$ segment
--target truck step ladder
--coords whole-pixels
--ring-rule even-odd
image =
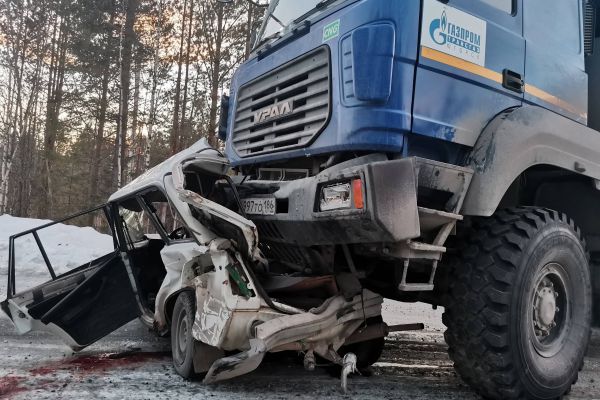
[[[400,280],[397,290],[401,292],[409,292],[430,291],[434,290],[434,281],[439,262],[446,251],[445,245],[448,238],[455,230],[457,223],[465,218],[459,213],[472,178],[473,170],[428,160],[418,159],[418,183],[419,187],[441,191],[446,191],[453,194],[446,204],[443,210],[419,206],[418,211],[420,228],[422,233],[427,233],[427,244],[422,238],[418,241],[409,240],[395,246],[390,252],[394,257],[402,259],[404,263]],[[430,264],[431,271],[427,282],[407,282],[408,273],[412,262],[419,262],[422,269],[424,260]]]

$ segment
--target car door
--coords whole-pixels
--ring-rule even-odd
[[[422,0],[423,6],[419,55],[416,76],[413,116],[413,132],[473,147],[481,132],[493,117],[505,110],[522,104],[523,98],[525,67],[525,41],[523,37],[523,19],[522,0]]]
[[[46,331],[58,335],[64,342],[75,350],[80,350],[107,335],[140,315],[140,309],[133,289],[129,267],[122,257],[115,232],[116,227],[109,206],[105,205],[82,213],[14,235],[9,239],[9,267],[7,297],[1,304],[2,309],[12,321],[20,334],[30,331]],[[47,273],[49,278],[39,285],[39,274]],[[32,257],[27,255],[39,251],[39,257]]]

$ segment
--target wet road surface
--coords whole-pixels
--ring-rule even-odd
[[[339,379],[322,367],[311,373],[303,370],[300,360],[292,354],[268,358],[256,372],[230,381],[210,386],[184,380],[175,373],[171,366],[169,339],[157,338],[136,320],[79,354],[74,354],[55,337],[40,332],[17,337],[9,320],[0,319],[0,399],[163,399],[168,398],[191,399],[211,398],[244,399],[311,399],[334,398],[371,399],[476,399],[477,397],[455,374],[447,354],[438,312],[420,308],[386,304],[384,315],[388,323],[417,322],[416,315],[426,322],[426,332],[404,333],[388,338],[383,356],[370,377],[355,376],[349,380],[349,395],[343,395],[339,388]],[[600,399],[600,331],[595,331],[585,368],[569,399]]]

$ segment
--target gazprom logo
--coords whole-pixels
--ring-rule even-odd
[[[429,32],[432,39],[435,43],[442,46],[448,44],[458,46],[472,52],[479,53],[481,52],[481,35],[464,28],[458,24],[448,21],[448,17],[445,10],[442,14],[439,19],[435,19],[431,22]]]
[[[447,40],[446,30],[447,26],[447,16],[445,10],[440,19],[435,19],[431,22],[430,29],[430,33],[431,37],[436,44],[442,45],[446,44]]]
[[[442,31],[445,31],[447,26],[447,15],[445,11],[444,11],[441,17],[441,27]]]

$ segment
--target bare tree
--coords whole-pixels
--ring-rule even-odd
[[[125,19],[120,42],[120,96],[119,119],[119,125],[117,143],[117,187],[120,188],[126,180],[127,162],[127,135],[129,111],[131,72],[133,45],[135,40],[134,26],[136,19],[136,15],[138,4],[138,0],[124,0],[125,12]]]
[[[88,203],[90,206],[94,204],[98,201],[98,190],[100,171],[100,163],[102,156],[102,152],[105,142],[105,133],[108,116],[107,118],[109,103],[109,97],[108,99],[111,75],[111,66],[113,61],[111,45],[112,41],[113,26],[115,21],[115,10],[111,7],[109,21],[107,25],[108,29],[105,33],[104,44],[102,47],[102,60],[98,60],[102,67],[101,77],[100,100],[98,105],[97,118],[97,127],[93,142],[93,150],[90,162],[90,171]]]
[[[49,26],[46,7],[28,2],[8,2],[2,4],[4,18],[0,18],[1,33],[0,38],[4,38],[4,44],[7,51],[2,53],[6,57],[1,60],[0,66],[8,76],[4,86],[0,119],[0,214],[8,211],[10,197],[17,205],[16,212],[21,215],[28,213],[31,201],[30,192],[34,174],[32,170],[35,166],[36,140],[38,125],[38,116],[42,87],[42,73],[48,37],[44,32]]]
[[[170,142],[171,148],[171,153],[176,153],[179,147],[180,135],[180,119],[181,97],[181,85],[183,61],[183,52],[186,28],[186,25],[188,18],[187,8],[188,0],[184,0],[181,16],[182,18],[179,51],[177,59],[177,74],[174,98],[173,123]]]
[[[148,170],[150,166],[151,156],[151,148],[153,141],[156,122],[157,106],[157,94],[159,82],[159,68],[160,60],[161,40],[162,30],[163,8],[164,7],[163,0],[159,0],[158,4],[157,17],[155,18],[153,48],[154,46],[152,69],[151,76],[152,80],[151,87],[151,91],[150,108],[148,122],[148,128],[145,152],[144,153],[144,171]]]
[[[59,127],[59,116],[63,100],[64,88],[65,69],[69,36],[69,18],[65,14],[65,0],[61,0],[58,12],[54,14],[53,23],[53,29],[50,54],[50,64],[48,74],[46,111],[44,137],[44,148],[40,174],[41,180],[40,200],[38,210],[38,217],[47,218],[52,214],[53,204],[53,189],[51,179],[55,158],[56,144]]]
[[[242,2],[226,5],[216,2],[201,2],[200,13],[200,25],[198,31],[199,52],[203,54],[200,60],[199,73],[203,75],[204,88],[207,93],[206,104],[206,110],[203,123],[204,129],[203,133],[211,145],[218,147],[217,132],[220,97],[235,68],[246,59],[249,52],[251,29],[247,26],[249,22],[255,26],[257,19],[256,15],[261,12],[260,7],[252,7],[249,14],[249,4]],[[247,20],[249,15],[252,16],[251,21]]]
[[[140,108],[141,81],[142,65],[142,51],[139,45],[136,47],[134,60],[134,83],[133,106],[132,114],[131,135],[130,141],[131,145],[130,152],[130,157],[128,158],[129,166],[127,173],[130,181],[135,175],[139,174],[140,168],[139,161],[139,157],[137,157],[138,147],[141,143],[139,130],[140,130],[139,122]]]
[[[178,151],[182,150],[183,143],[187,143],[186,139],[190,136],[189,132],[191,128],[187,120],[188,93],[190,76],[191,48],[193,38],[194,8],[194,0],[190,0],[190,16],[188,26],[185,67],[185,73],[183,89],[183,96],[181,118],[179,125],[179,142]]]

